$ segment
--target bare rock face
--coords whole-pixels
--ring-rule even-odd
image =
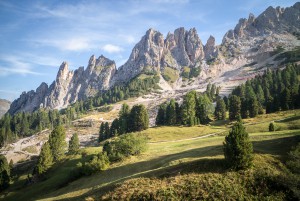
[[[210,36],[207,41],[206,45],[204,47],[205,59],[207,60],[217,57],[217,48],[215,44],[215,38],[212,36]]]
[[[118,69],[115,76],[112,84],[119,82],[125,82],[129,80],[142,72],[147,72],[145,71],[154,72],[158,72],[160,67],[160,61],[162,57],[164,45],[163,35],[160,33],[152,29],[149,29],[139,42],[135,46],[132,51],[130,57],[126,63]]]
[[[10,106],[11,102],[9,101],[4,99],[0,99],[0,118],[7,112]]]
[[[78,100],[84,100],[88,97],[93,96],[101,90],[108,89],[110,84],[111,79],[114,74],[116,70],[115,62],[108,59],[101,55],[97,60],[93,55],[89,62],[88,66],[85,71],[83,67],[79,67],[76,71],[70,71],[66,62],[62,63],[57,74],[56,80],[51,84],[49,89],[47,83],[42,83],[35,91],[23,92],[20,97],[13,102],[8,112],[11,114],[18,112],[31,112],[43,107],[43,108],[58,109],[64,108]]]

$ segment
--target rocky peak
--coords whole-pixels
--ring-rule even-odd
[[[216,56],[217,52],[217,49],[215,45],[215,39],[214,37],[210,35],[210,36],[207,41],[206,45],[204,47],[205,59],[207,59],[207,60],[212,58]]]
[[[115,64],[115,62],[107,58],[102,55],[97,59],[96,64],[96,66],[102,66],[102,67],[106,66],[110,66]]]
[[[56,77],[57,82],[59,80],[65,80],[67,77],[69,72],[68,68],[68,64],[67,62],[63,62],[61,65],[57,74],[57,79]]]

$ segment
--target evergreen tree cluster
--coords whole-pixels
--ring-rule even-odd
[[[258,114],[262,114],[265,107],[266,113],[270,113],[282,110],[287,110],[291,109],[300,108],[300,83],[298,77],[300,74],[300,67],[295,64],[288,64],[285,69],[282,70],[278,69],[274,71],[268,69],[263,75],[257,76],[253,79],[247,81],[246,83],[239,86],[234,89],[229,97],[229,116],[230,120],[236,120],[239,116],[242,118],[254,117]]]
[[[156,126],[169,125],[185,125],[192,126],[200,124],[207,124],[210,120],[209,116],[212,112],[212,108],[213,108],[211,100],[207,93],[197,95],[196,91],[189,91],[183,98],[183,103],[180,105],[173,99],[170,100],[170,102],[161,104],[159,107],[158,112],[156,119]]]
[[[49,140],[42,146],[38,161],[36,167],[33,174],[42,175],[56,162],[60,161],[64,156],[66,150],[66,144],[65,140],[66,136],[65,130],[63,126],[58,126],[53,129],[53,130],[49,136]],[[76,136],[73,136],[71,140],[70,144],[74,144],[69,147],[75,148],[74,147],[75,143],[78,143],[77,147],[78,145],[79,147],[79,141],[75,142],[71,142],[76,140]],[[73,151],[75,149],[68,149],[71,150]],[[77,138],[78,140],[78,135]]]
[[[109,138],[131,132],[141,131],[147,129],[149,126],[149,118],[147,110],[144,105],[135,105],[130,109],[128,105],[127,104],[123,104],[121,109],[119,113],[119,118],[114,119],[110,127],[108,122],[102,122],[100,126],[99,135],[99,142]]]
[[[19,138],[30,136],[37,132],[41,131],[45,129],[52,129],[59,125],[69,125],[71,121],[78,118],[83,114],[90,110],[92,110],[97,107],[127,99],[131,97],[136,97],[150,92],[151,90],[160,88],[157,84],[159,81],[159,76],[153,74],[143,79],[133,78],[130,82],[125,85],[114,86],[114,87],[108,90],[99,92],[97,96],[90,98],[85,101],[82,100],[70,105],[66,108],[59,111],[57,110],[50,110],[40,109],[32,113],[28,113],[22,112],[16,114],[12,116],[9,114],[4,115],[0,120],[0,147],[7,143],[13,142]]]

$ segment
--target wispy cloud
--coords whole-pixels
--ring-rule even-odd
[[[107,52],[110,53],[118,53],[124,51],[122,50],[124,49],[119,46],[111,44],[107,44],[103,46],[102,49]]]
[[[34,75],[43,75],[43,73],[38,72],[34,70],[34,66],[38,65],[47,66],[58,66],[59,62],[58,60],[50,57],[44,57],[26,53],[25,54],[21,53],[22,54],[14,55],[0,55],[0,76],[6,76],[12,74],[16,74],[25,75],[29,74]]]

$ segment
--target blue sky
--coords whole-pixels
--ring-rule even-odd
[[[68,0],[54,0],[48,1],[26,0],[0,0],[0,98],[11,100],[18,98],[23,91],[35,90],[43,81],[50,85],[55,78],[59,67],[63,61],[68,61],[71,71],[81,66],[86,66],[91,55],[98,57],[102,54],[116,62],[118,67],[128,59],[132,49],[150,27],[165,35],[179,27],[184,27],[188,29],[195,27],[204,45],[210,34],[214,36],[219,44],[224,34],[235,26],[240,18],[247,18],[250,12],[257,16],[270,5],[274,7],[278,6],[285,7],[291,6],[298,1],[290,0],[275,1],[271,0],[238,0],[234,1],[224,0],[108,0]]]

